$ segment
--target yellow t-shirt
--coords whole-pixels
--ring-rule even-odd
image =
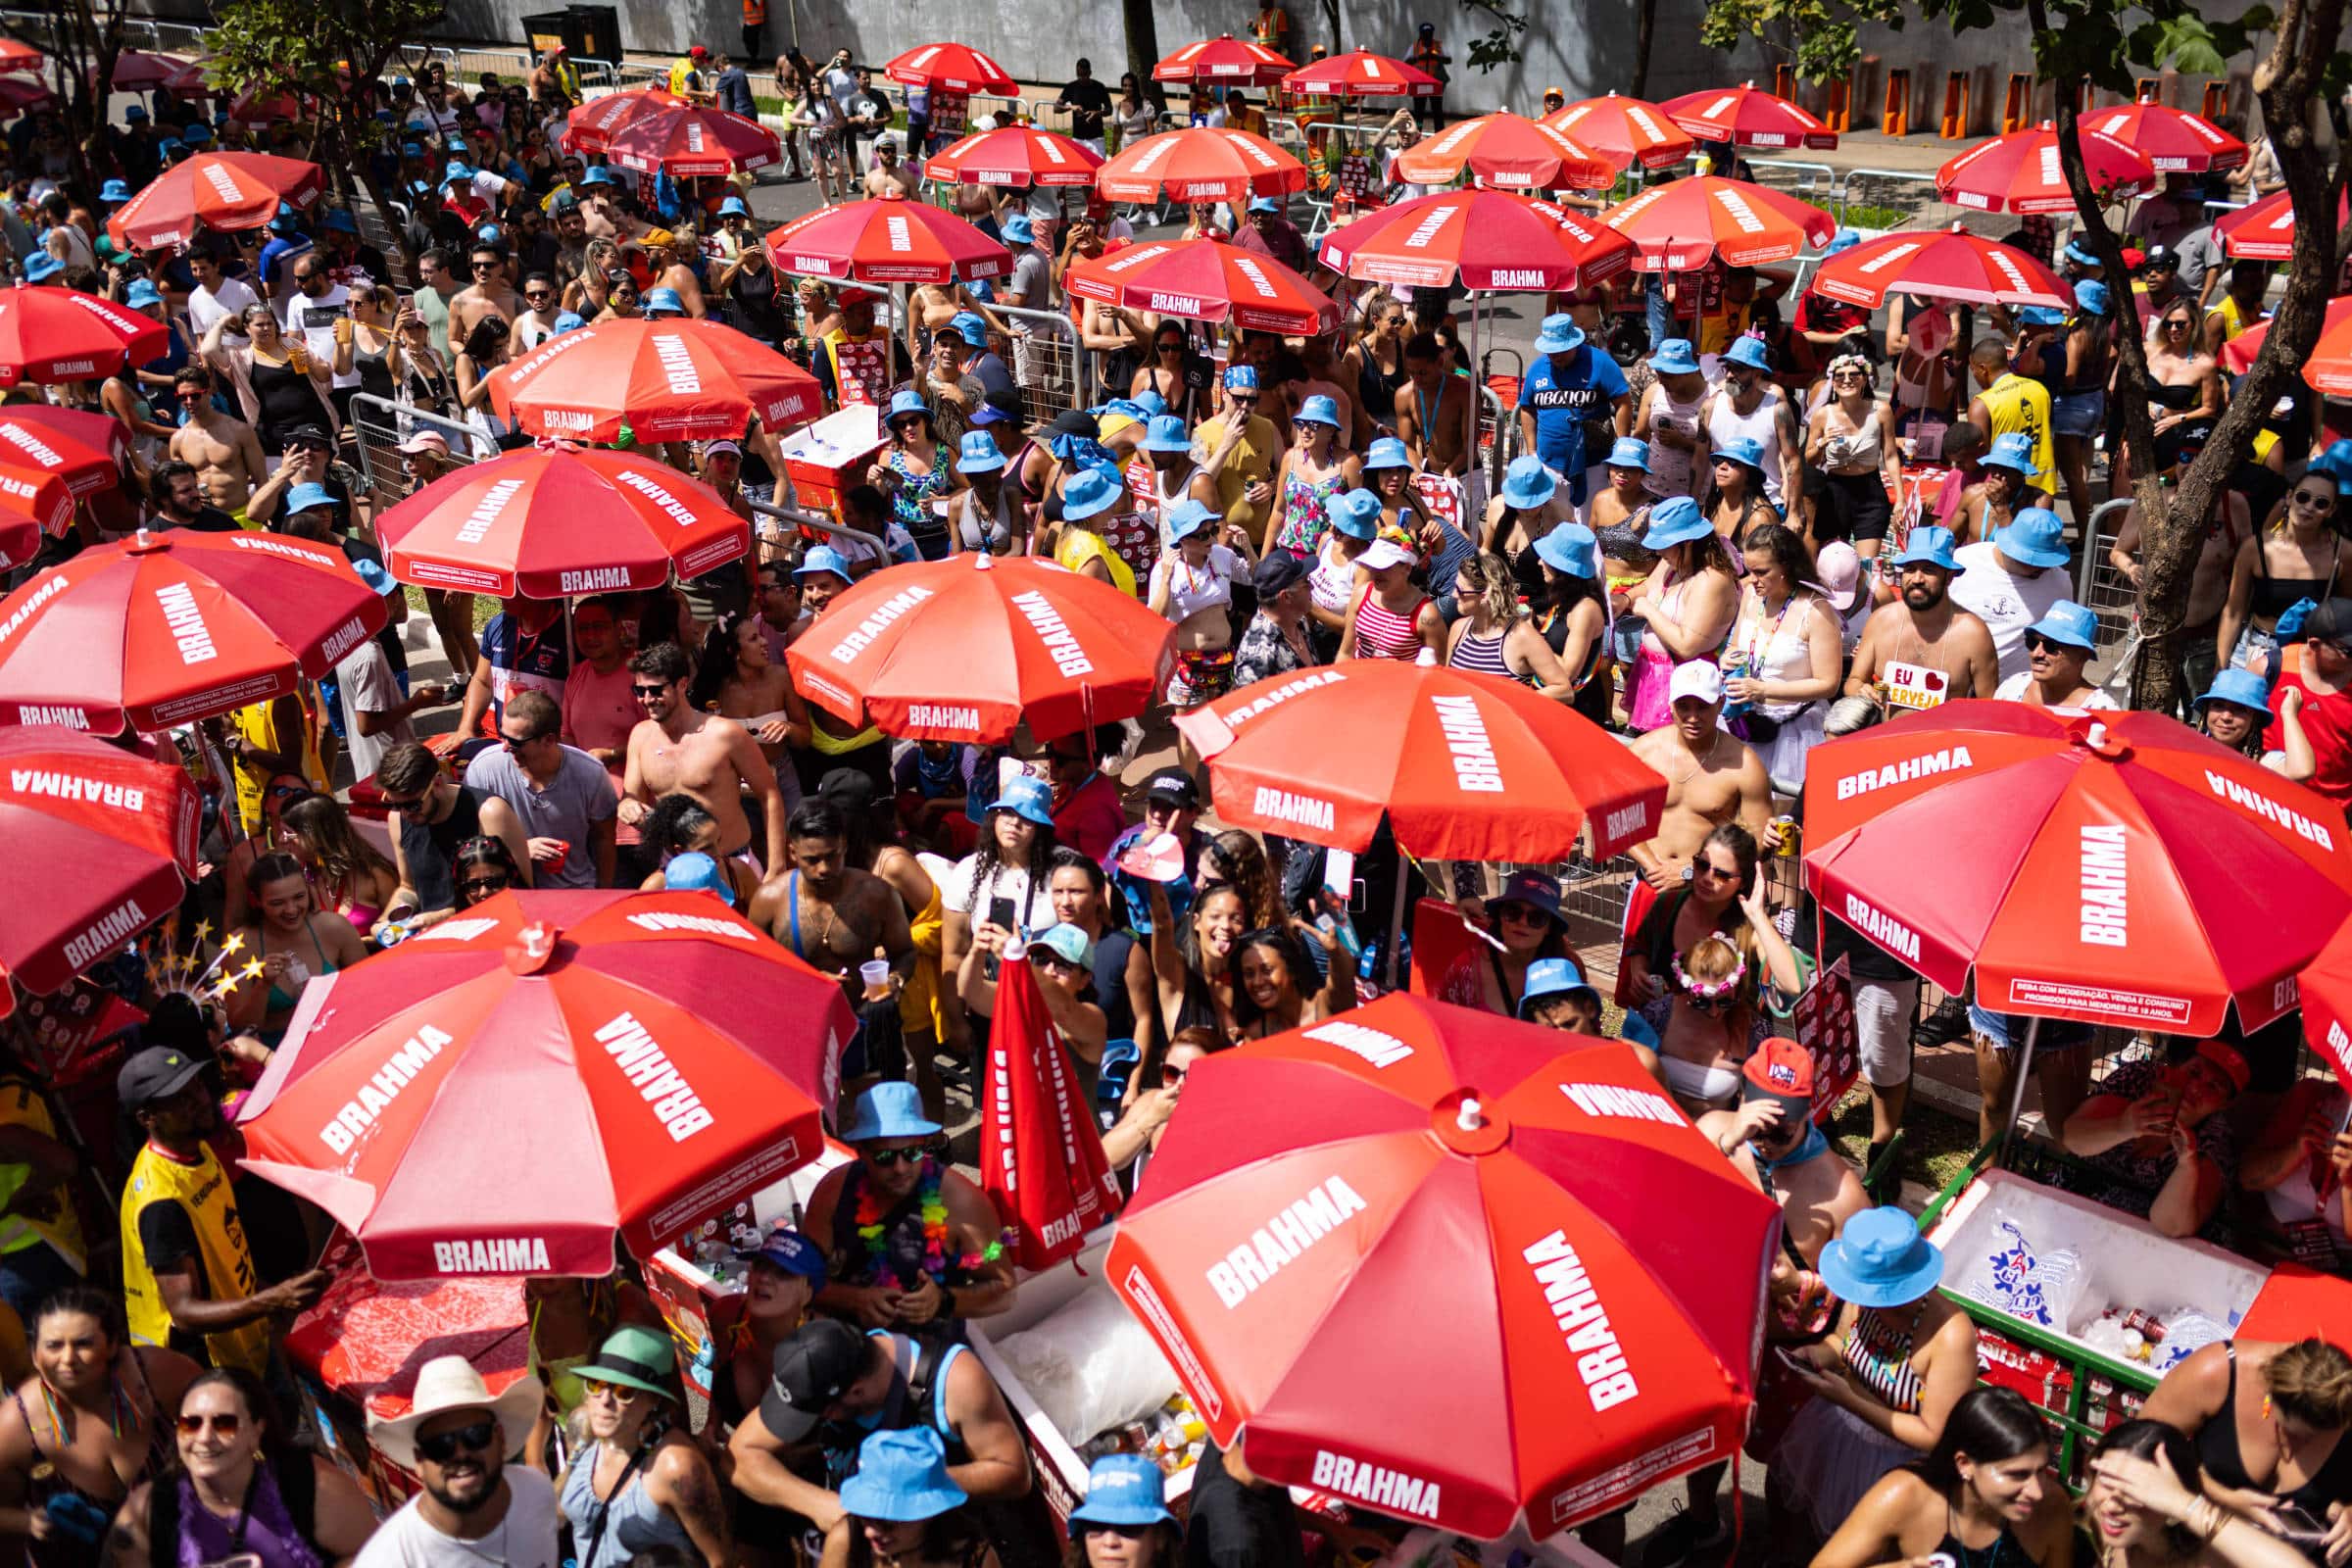
[[[1269,418],[1254,414],[1250,416],[1248,426],[1215,479],[1220,509],[1227,521],[1243,526],[1254,539],[1260,531],[1265,516],[1258,509],[1242,498],[1250,483],[1271,481],[1282,448],[1278,429]],[[1203,422],[1197,432],[1197,444],[1203,453],[1214,453],[1224,439],[1228,414]]]
[[[121,1210],[121,1240],[124,1298],[129,1331],[138,1343],[170,1348],[173,1326],[147,1256],[140,1221],[141,1211],[160,1200],[175,1200],[186,1214],[196,1236],[198,1268],[209,1299],[233,1300],[252,1295],[258,1289],[255,1271],[226,1173],[208,1146],[195,1163],[183,1163],[149,1145],[141,1149],[124,1191]],[[258,1376],[265,1373],[270,1350],[271,1326],[266,1317],[233,1329],[204,1335],[204,1346],[214,1366],[240,1365]]]
[[[276,776],[271,770],[237,760],[234,766],[239,815],[247,835],[259,835],[267,827],[264,805],[270,780]],[[274,698],[236,710],[228,716],[231,730],[252,745],[273,753],[282,751],[281,739],[272,720]],[[323,790],[324,769],[306,722],[301,746],[302,775],[312,788]]]
[[[43,1242],[78,1272],[86,1267],[86,1248],[70,1195],[52,1190],[19,1207],[14,1202],[33,1172],[29,1163],[0,1164],[0,1254],[12,1253]],[[22,1079],[0,1080],[0,1126],[23,1126],[53,1140],[58,1134],[48,1104],[35,1086]]]
[[[1087,562],[1099,559],[1104,563],[1112,584],[1131,597],[1138,593],[1134,572],[1104,539],[1081,525],[1065,523],[1060,530],[1054,549],[1054,561],[1071,571],[1081,571]]]
[[[2223,323],[2223,340],[2227,342],[2234,340],[2248,330],[2269,320],[2269,314],[2258,306],[2250,313],[2241,309],[2236,299],[2226,294],[2208,314],[2220,318]]]
[[[2045,481],[2056,472],[2051,432],[2051,400],[2044,384],[2007,371],[1998,380],[1979,394],[1989,414],[1988,441],[2008,433],[2027,434],[2032,448],[2031,460]]]

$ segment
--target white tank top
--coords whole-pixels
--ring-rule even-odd
[[[1153,566],[1154,579],[1166,581],[1168,589],[1167,617],[1179,625],[1200,610],[1231,603],[1231,579],[1239,564],[1239,557],[1224,545],[1211,545],[1204,565],[1196,571],[1174,549],[1164,554]]]
[[[1679,496],[1696,497],[1691,470],[1692,452],[1686,449],[1674,449],[1654,439],[1654,431],[1662,426],[1689,438],[1696,435],[1698,412],[1708,394],[1703,386],[1698,396],[1686,402],[1673,399],[1661,382],[1651,416],[1653,435],[1648,447],[1648,472],[1642,485],[1647,494],[1661,499]]]
[[[1710,442],[1718,448],[1742,435],[1755,440],[1761,448],[1766,497],[1776,509],[1786,512],[1782,495],[1782,425],[1784,395],[1780,388],[1772,385],[1754,412],[1743,416],[1736,412],[1728,386],[1716,400],[1708,427]]]
[[[1345,613],[1354,591],[1354,560],[1340,557],[1336,532],[1327,535],[1318,548],[1316,564],[1309,575],[1310,594],[1314,605],[1332,613]]]

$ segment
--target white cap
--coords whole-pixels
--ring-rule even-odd
[[[1689,698],[1694,698],[1711,705],[1720,703],[1724,697],[1723,677],[1718,665],[1708,661],[1691,661],[1675,665],[1670,682],[1670,703]]]
[[[1805,584],[1822,594],[1841,613],[1850,610],[1855,602],[1861,570],[1861,560],[1851,544],[1838,540],[1824,546],[1816,555],[1815,562],[1819,575],[1817,580]]]
[[[1412,565],[1418,558],[1411,552],[1390,539],[1376,539],[1357,557],[1355,564],[1369,571],[1376,571],[1398,565]]]

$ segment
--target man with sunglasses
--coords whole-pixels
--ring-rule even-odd
[[[2096,649],[2097,618],[2089,610],[2070,600],[2061,600],[2025,633],[2029,668],[2003,681],[1995,694],[1998,699],[2053,709],[2114,709],[2117,705],[2105,692],[2086,678],[2085,670]]]
[[[181,419],[167,448],[172,461],[193,467],[207,502],[240,519],[254,487],[264,479],[268,465],[255,426],[224,412],[214,402],[215,377],[209,366],[193,362],[174,372],[172,394]]]
[[[637,826],[661,797],[677,791],[691,796],[712,813],[719,823],[721,853],[757,869],[762,862],[753,858],[753,831],[742,801],[747,790],[760,805],[763,819],[762,850],[765,867],[779,871],[788,865],[787,808],[773,770],[745,723],[697,710],[686,696],[693,667],[681,647],[664,642],[639,652],[629,662],[634,696],[644,716],[630,734],[625,757],[624,797],[618,807],[621,821]]]
[[[1259,370],[1250,364],[1232,364],[1223,375],[1223,411],[1200,426],[1195,435],[1202,451],[1226,453],[1215,476],[1219,510],[1229,523],[1240,526],[1252,537],[1257,537],[1276,496],[1271,479],[1285,444],[1275,421],[1258,412],[1262,393]],[[1242,427],[1238,438],[1231,433],[1237,421]]]
[[[1665,893],[1689,878],[1691,862],[1713,828],[1736,819],[1768,849],[1778,845],[1778,829],[1773,825],[1770,781],[1756,753],[1723,728],[1724,686],[1720,667],[1703,660],[1677,664],[1671,676],[1670,699],[1675,720],[1633,741],[1632,752],[1670,780],[1657,835],[1630,851],[1651,887]]]
[[[495,315],[512,323],[522,314],[524,302],[507,280],[505,255],[498,247],[483,243],[474,245],[468,253],[469,283],[450,301],[449,334],[452,341],[463,344],[482,318]]]
[[[381,804],[391,811],[387,824],[399,887],[384,908],[388,920],[404,912],[415,926],[431,925],[455,912],[456,869],[462,845],[485,834],[502,840],[528,884],[531,863],[520,822],[504,801],[481,793],[449,778],[432,753],[418,742],[392,746],[372,773]]]
[[[523,1447],[545,1396],[537,1376],[523,1375],[493,1398],[480,1373],[461,1354],[428,1359],[419,1370],[410,1410],[398,1419],[371,1418],[368,1435],[378,1451],[418,1478],[421,1490],[386,1519],[353,1560],[354,1568],[555,1568],[559,1558],[561,1517],[554,1484],[530,1462],[508,1467],[507,1457]]]
[[[1844,689],[1845,696],[1868,697],[1902,710],[1931,708],[1954,697],[1991,698],[1999,685],[1999,661],[1990,629],[1975,614],[1954,603],[1949,590],[1960,568],[1948,528],[1916,525],[1891,563],[1897,573],[1899,600],[1877,609],[1865,622]]]
[[[559,286],[552,274],[543,270],[535,270],[524,275],[520,290],[523,311],[514,320],[514,331],[518,354],[526,353],[554,335],[561,311]]]
[[[499,719],[500,746],[473,759],[467,773],[467,787],[505,803],[522,824],[535,886],[581,889],[615,886],[615,796],[606,767],[586,752],[561,743],[562,710],[557,701],[542,691],[523,691],[512,698]]]

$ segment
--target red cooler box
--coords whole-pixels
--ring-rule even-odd
[[[780,439],[779,446],[798,506],[838,514],[842,494],[862,481],[863,468],[886,442],[878,407],[854,403]]]

